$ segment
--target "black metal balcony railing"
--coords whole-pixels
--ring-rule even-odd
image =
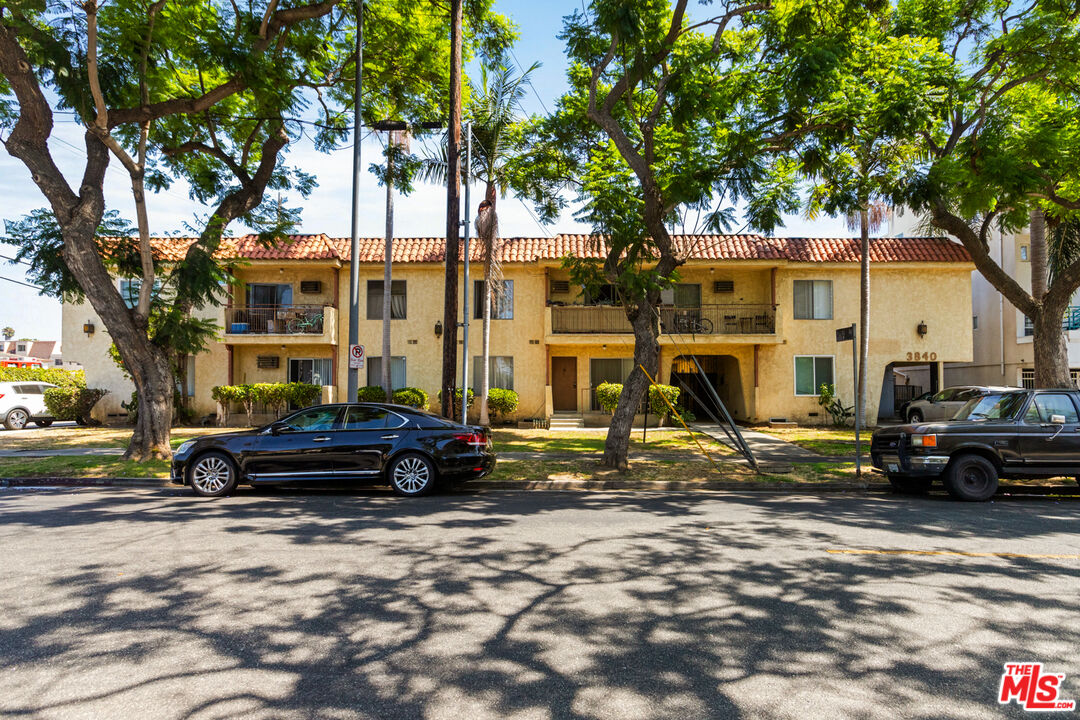
[[[308,334],[319,334],[323,333],[325,308],[323,305],[277,305],[267,306],[229,307],[225,309],[225,331],[229,334],[285,334],[289,335]]]
[[[771,304],[740,304],[736,305],[704,305],[692,308],[662,306],[659,310],[662,333],[680,335],[776,334],[776,306]],[[622,306],[552,306],[552,332],[556,334],[563,333],[601,333],[624,334],[633,333]]]

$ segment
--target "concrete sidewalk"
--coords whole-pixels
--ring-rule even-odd
[[[803,463],[834,462],[855,462],[854,454],[850,456],[827,456],[818,454],[794,444],[765,433],[741,427],[738,429],[758,462],[795,464]],[[708,436],[714,440],[733,449],[737,449],[722,428],[715,424],[692,424],[691,428]],[[864,453],[863,458],[867,463],[870,457]],[[863,445],[868,449],[868,442]]]
[[[125,448],[101,448],[90,447],[86,448],[63,448],[49,449],[45,448],[10,450],[0,450],[0,458],[34,458],[57,457],[104,456],[121,456],[124,452]]]

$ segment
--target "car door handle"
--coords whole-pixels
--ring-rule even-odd
[[[387,434],[389,435],[384,435],[380,437],[380,439],[387,440],[391,439],[395,439],[399,437],[399,435],[395,434]]]
[[[327,436],[318,436],[314,438],[313,437],[313,442],[325,442],[331,440],[331,437]]]

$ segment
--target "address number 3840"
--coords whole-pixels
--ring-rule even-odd
[[[936,352],[919,352],[907,352],[906,357],[907,361],[936,361],[938,356]]]

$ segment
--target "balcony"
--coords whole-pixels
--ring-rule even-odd
[[[232,344],[257,344],[269,342],[292,343],[324,343],[337,344],[336,307],[321,305],[277,305],[269,306],[224,307],[224,319],[225,341]]]
[[[734,304],[730,305],[706,305],[690,308],[663,306],[659,309],[662,336],[673,336],[682,342],[700,337],[715,342],[718,336],[738,336],[761,342],[761,336],[777,337],[777,306],[770,304]],[[632,328],[621,306],[551,306],[550,311],[550,335],[632,334]]]

